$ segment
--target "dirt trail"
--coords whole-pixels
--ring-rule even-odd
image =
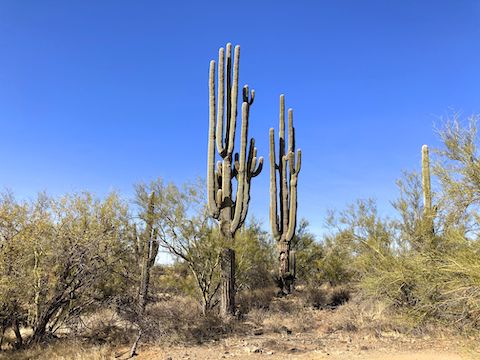
[[[470,340],[451,338],[447,339],[419,338],[400,338],[382,337],[374,338],[341,334],[330,334],[306,333],[296,335],[270,334],[263,334],[259,336],[236,337],[215,341],[202,345],[187,347],[173,347],[169,348],[151,347],[143,348],[136,360],[143,360],[151,359],[168,360],[244,359],[261,360],[276,359],[294,359],[303,360],[307,359],[354,360],[480,360],[480,351],[474,340]]]
[[[273,352],[255,353],[220,351],[214,348],[199,348],[173,349],[166,351],[160,349],[156,350],[151,348],[144,351],[136,358],[139,360],[178,360],[196,359],[200,360],[213,359],[249,359],[254,360],[261,359],[265,360],[272,359],[296,359],[300,360],[313,359],[346,360],[430,360],[474,360],[480,358],[480,354],[469,354],[465,351],[418,350],[412,350],[401,352],[390,352],[386,350],[368,350],[360,352],[340,352],[336,351],[328,352],[314,350],[299,354],[277,353]]]

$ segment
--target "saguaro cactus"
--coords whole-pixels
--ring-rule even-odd
[[[143,239],[138,239],[143,242],[141,251],[143,252],[142,256],[141,281],[139,295],[140,312],[143,313],[147,302],[150,277],[150,270],[154,264],[159,248],[159,244],[156,231],[153,226],[154,218],[155,193],[152,192],[149,198],[148,209],[146,215],[146,227]]]
[[[301,166],[301,149],[298,150],[295,158],[295,130],[293,126],[293,109],[288,109],[288,150],[286,153],[285,142],[285,100],[284,95],[280,95],[280,102],[279,129],[279,152],[278,163],[276,163],[274,129],[270,128],[270,219],[273,235],[277,243],[279,255],[279,276],[281,283],[282,290],[285,294],[291,292],[295,275],[295,255],[294,251],[290,251],[290,245],[295,233],[297,210],[297,188],[298,176]],[[277,194],[277,181],[276,174],[277,170],[279,178],[279,191]],[[279,206],[276,205],[279,200]]]
[[[429,150],[427,145],[422,145],[422,184],[423,198],[424,210],[423,208],[424,221],[427,234],[432,235],[434,234],[434,219],[436,208],[432,206],[431,183],[430,173],[430,169]]]
[[[229,42],[226,47],[219,50],[218,69],[218,94],[215,96],[215,60],[210,61],[209,84],[209,118],[207,179],[208,207],[212,216],[219,221],[220,232],[227,244],[231,246],[236,232],[244,222],[247,214],[250,196],[250,180],[262,171],[263,157],[257,158],[257,152],[254,139],[250,139],[250,145],[248,146],[248,132],[249,112],[254,100],[255,90],[249,91],[248,85],[243,86],[241,113],[242,120],[241,127],[240,151],[234,154],[238,93],[240,46],[235,46],[233,65],[233,81],[232,78],[232,46]],[[234,251],[226,248],[222,255],[222,288],[221,311],[223,315],[233,314],[235,305],[234,300],[235,291],[234,274]],[[237,181],[235,199],[232,193],[232,181],[235,177]],[[215,166],[215,145],[221,160]]]
[[[159,248],[159,243],[157,239],[157,232],[154,226],[155,194],[153,191],[148,198],[148,206],[145,219],[146,224],[145,233],[139,236],[137,236],[136,226],[133,229],[134,242],[136,243],[136,253],[138,256],[137,260],[141,261],[141,275],[138,296],[137,324],[138,328],[138,334],[131,349],[130,354],[131,357],[135,356],[137,347],[140,341],[142,334],[142,322],[147,302],[150,282],[150,271],[154,264]]]

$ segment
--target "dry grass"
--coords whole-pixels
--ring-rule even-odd
[[[374,301],[356,298],[344,305],[339,307],[336,311],[332,311],[325,325],[325,330],[328,332],[342,331],[355,332],[361,332],[367,334],[379,334],[386,331],[392,331],[402,333],[409,333],[412,329],[412,324],[406,323],[404,318],[399,317],[392,312],[390,308],[380,301]]]
[[[278,290],[276,287],[269,287],[265,288],[257,289],[245,291],[240,292],[237,296],[236,302],[239,307],[239,313],[242,315],[249,313],[252,309],[269,309],[271,304],[275,297]]]
[[[192,349],[209,348],[223,343],[228,348],[240,349],[242,354],[246,349],[258,347],[264,352],[289,353],[293,347],[297,353],[331,348],[355,349],[361,352],[363,348],[374,349],[389,347],[394,351],[413,344],[423,343],[425,347],[435,346],[437,339],[441,342],[453,338],[458,339],[458,335],[448,329],[424,325],[420,328],[409,321],[409,317],[401,317],[391,306],[355,295],[352,299],[343,305],[331,306],[332,304],[345,301],[350,295],[345,289],[324,287],[315,290],[301,288],[293,295],[281,298],[270,298],[264,294],[252,294],[251,310],[239,320],[225,322],[214,314],[203,316],[197,302],[185,297],[175,297],[149,306],[146,321],[148,325],[141,349],[141,353],[158,353],[159,349]],[[85,340],[54,339],[48,345],[15,352],[0,352],[0,359],[111,359],[117,356],[125,357],[131,344],[132,336],[131,328],[111,313],[105,312],[84,320],[83,335],[76,334],[75,338]]]
[[[23,350],[14,352],[12,351],[6,351],[0,354],[0,359],[11,360],[24,360],[28,359],[45,360],[96,360],[111,359],[115,357],[115,351],[108,345],[103,345],[97,346],[77,341],[69,341],[63,340],[61,341],[55,341],[46,346],[38,346]]]
[[[153,343],[170,344],[199,344],[214,339],[218,339],[234,331],[234,323],[224,321],[214,312],[203,315],[199,303],[190,298],[184,297],[174,297],[168,300],[159,302],[147,307],[145,336],[145,340]]]

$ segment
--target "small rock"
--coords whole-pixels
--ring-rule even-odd
[[[360,348],[360,350],[368,350],[369,349],[368,346],[362,345]]]
[[[280,329],[281,332],[285,332],[286,334],[290,335],[292,334],[292,330],[286,327],[287,326],[282,326]]]
[[[269,355],[273,355],[275,353],[273,351],[269,351],[265,354]]]
[[[251,353],[261,353],[262,351],[262,349],[258,347],[252,346],[248,346],[244,348],[245,351]]]
[[[255,329],[253,332],[254,335],[256,336],[263,335],[264,333],[263,329]]]

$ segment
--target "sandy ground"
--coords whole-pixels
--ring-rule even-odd
[[[223,359],[318,359],[345,360],[349,359],[394,360],[443,360],[480,359],[480,349],[473,340],[437,339],[419,339],[404,337],[392,338],[391,335],[372,338],[367,338],[342,334],[330,334],[322,336],[315,334],[303,334],[293,335],[271,334],[241,338],[231,338],[213,342],[199,346],[188,347],[173,347],[164,349],[151,347],[141,349],[137,360],[158,359],[164,360]],[[116,352],[117,358],[125,358],[124,354]]]
[[[235,333],[228,336],[220,335],[214,340],[208,340],[199,345],[169,346],[163,343],[141,345],[135,360],[159,359],[163,360],[250,359],[283,359],[380,360],[467,360],[480,359],[480,338],[479,334],[460,334],[448,329],[444,331],[437,329],[421,335],[406,334],[390,330],[385,331],[391,327],[378,326],[368,314],[361,316],[363,326],[358,329],[350,330],[343,325],[352,323],[351,314],[331,311],[320,311],[299,308],[300,310],[287,313],[252,313],[248,319],[244,319]],[[34,349],[18,352],[0,352],[0,359],[17,360],[29,359],[52,360],[65,360],[69,359],[84,360],[115,359],[127,360],[129,355],[129,346],[112,347],[107,344],[92,345],[87,343],[60,341],[44,348]],[[282,299],[274,302],[290,304],[296,299]],[[343,326],[332,326],[335,319],[341,319]],[[362,312],[361,308],[352,308],[356,313]]]
[[[416,350],[398,351],[392,352],[387,349],[358,351],[354,350],[350,351],[345,351],[333,349],[331,351],[323,350],[300,351],[296,353],[290,353],[269,351],[262,353],[251,353],[239,351],[224,351],[214,348],[190,348],[188,349],[171,349],[167,351],[162,350],[148,349],[143,352],[135,359],[160,359],[164,360],[189,359],[253,359],[320,359],[343,360],[353,359],[386,360],[447,360],[480,359],[480,354],[476,353],[474,354],[464,350],[453,351],[437,350]]]
[[[342,331],[330,333],[323,333],[319,331],[312,332],[284,333],[262,333],[243,336],[235,336],[213,341],[209,341],[201,345],[187,346],[160,346],[144,345],[139,348],[139,355],[134,358],[138,360],[145,360],[149,359],[162,360],[251,359],[284,359],[377,360],[467,360],[480,359],[480,346],[476,337],[439,337],[433,338],[426,336],[420,338],[394,333],[380,333],[374,336]],[[8,352],[0,352],[0,359],[19,360],[25,359],[58,360],[77,359],[75,360],[127,359],[129,354],[129,348],[124,346],[120,348],[114,348],[102,346],[95,348],[72,343],[60,343],[40,350],[16,353]]]

